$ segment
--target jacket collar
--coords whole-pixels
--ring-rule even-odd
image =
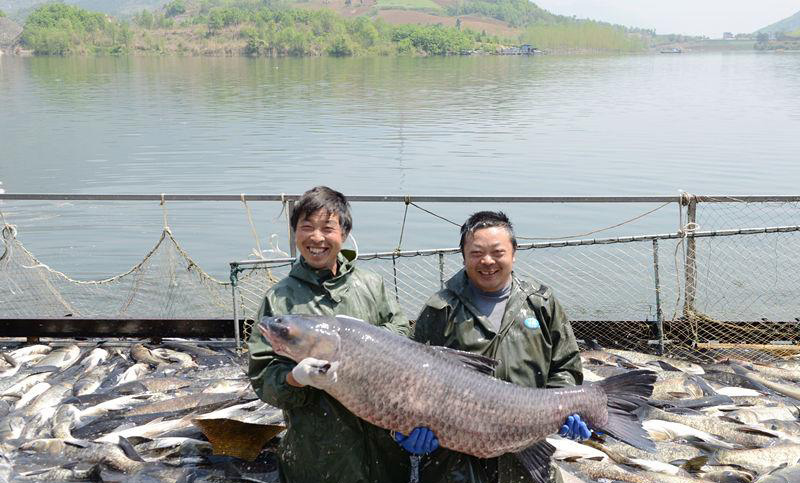
[[[338,267],[336,276],[332,276],[331,271],[326,269],[322,270],[317,270],[310,266],[301,255],[298,256],[291,269],[289,276],[314,286],[319,287],[328,292],[337,303],[340,302],[343,294],[346,290],[346,281],[349,274],[354,270],[356,254],[351,250],[344,249],[337,256],[337,263]]]

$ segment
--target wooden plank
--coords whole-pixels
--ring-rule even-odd
[[[800,352],[800,345],[782,344],[754,344],[732,343],[698,343],[696,348],[703,349],[745,349],[766,351],[789,352]]]
[[[7,318],[0,318],[0,334],[4,337],[123,337],[156,338],[176,337],[189,338],[234,338],[234,328],[232,319],[192,319],[188,318],[174,319],[96,319],[67,317],[65,318],[17,319]]]

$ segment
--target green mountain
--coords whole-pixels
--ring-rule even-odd
[[[800,11],[791,16],[763,28],[756,32],[760,33],[786,32],[787,33],[797,31],[800,27]]]

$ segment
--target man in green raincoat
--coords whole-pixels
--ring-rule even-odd
[[[280,480],[285,483],[408,483],[410,473],[409,453],[398,445],[389,432],[359,419],[324,391],[314,388],[303,375],[303,363],[298,364],[275,353],[269,343],[258,330],[253,330],[249,342],[249,377],[256,394],[264,401],[283,410],[288,429],[278,452]],[[389,295],[380,276],[356,267],[352,251],[340,249],[352,227],[349,204],[343,194],[326,187],[316,187],[304,194],[297,203],[290,219],[300,254],[289,275],[268,290],[257,317],[292,314],[348,315],[385,328],[401,335],[410,335],[410,326],[394,298]]]
[[[512,224],[502,212],[479,212],[472,215],[461,228],[461,248],[465,267],[446,282],[446,287],[428,300],[415,324],[413,338],[419,342],[462,350],[487,356],[499,361],[494,376],[511,383],[538,388],[556,388],[581,384],[583,377],[577,344],[567,316],[549,288],[537,282],[519,279],[512,271],[517,246]],[[528,472],[511,453],[493,459],[482,459],[441,448],[422,459],[420,470],[420,483],[504,483],[508,482],[523,483],[532,481]],[[577,414],[569,417],[561,431],[562,435],[575,439],[589,437],[589,431]],[[553,469],[550,477],[555,481],[560,481],[560,474]]]

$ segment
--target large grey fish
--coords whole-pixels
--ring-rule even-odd
[[[86,370],[74,384],[72,390],[73,395],[80,396],[94,393],[100,386],[105,377],[112,371],[113,367],[112,365],[99,365]]]
[[[109,355],[108,351],[102,348],[99,347],[95,348],[81,360],[80,365],[84,368],[84,372],[92,370],[95,367],[103,362],[108,359]]]
[[[153,352],[142,344],[139,343],[132,346],[130,352],[132,358],[138,362],[156,367],[160,365],[169,362],[151,353]]]
[[[787,467],[781,468],[756,480],[756,483],[795,483],[800,481],[800,465],[795,464]]]
[[[53,370],[63,370],[70,366],[79,359],[81,352],[80,348],[76,344],[72,344],[54,350],[35,364],[36,367],[47,368],[53,368]]]
[[[751,371],[749,371],[743,367],[732,363],[733,370],[738,374],[746,378],[752,382],[760,384],[780,394],[800,401],[800,388],[798,388],[796,384],[785,384],[772,381]]]
[[[508,383],[479,372],[474,366],[486,363],[487,358],[449,349],[424,345],[353,318],[341,317],[288,315],[261,319],[260,329],[277,353],[298,361],[308,357],[330,361],[329,366],[321,371],[335,371],[336,381],[326,391],[357,416],[382,428],[408,433],[416,427],[425,426],[433,430],[443,447],[484,458],[515,452],[537,481],[546,481],[550,457],[555,449],[543,439],[557,431],[569,414],[578,413],[592,426],[632,445],[655,449],[633,412],[651,393],[655,375],[652,371],[632,371],[594,384],[558,389],[534,389]]]
[[[102,463],[124,472],[134,472],[140,470],[144,465],[143,461],[125,439],[117,439],[121,442],[125,441],[127,448],[116,444],[86,442],[75,440],[50,439],[39,439],[20,444],[19,451],[23,452],[48,454],[89,463]]]
[[[752,429],[748,430],[742,424],[721,420],[716,417],[711,417],[701,414],[676,414],[654,408],[649,410],[647,417],[682,424],[698,430],[718,436],[724,441],[748,447],[759,447],[774,443],[777,439],[776,434],[768,431],[758,432]]]
[[[600,462],[579,460],[571,464],[596,481],[602,479],[608,481],[636,483],[713,483],[708,480],[682,476],[678,475],[669,475],[644,471],[632,472],[612,462],[598,461]]]
[[[101,469],[100,465],[87,463],[81,464],[72,463],[65,465],[45,468],[41,468],[34,470],[20,472],[19,477],[24,481],[44,481],[48,482],[63,481],[98,481]]]
[[[783,466],[794,465],[800,460],[800,444],[789,443],[785,443],[763,448],[740,450],[726,450],[724,449],[716,451],[709,457],[702,456],[695,459],[707,458],[708,465],[731,465],[741,467],[752,470],[762,475],[769,473],[774,470]]]

